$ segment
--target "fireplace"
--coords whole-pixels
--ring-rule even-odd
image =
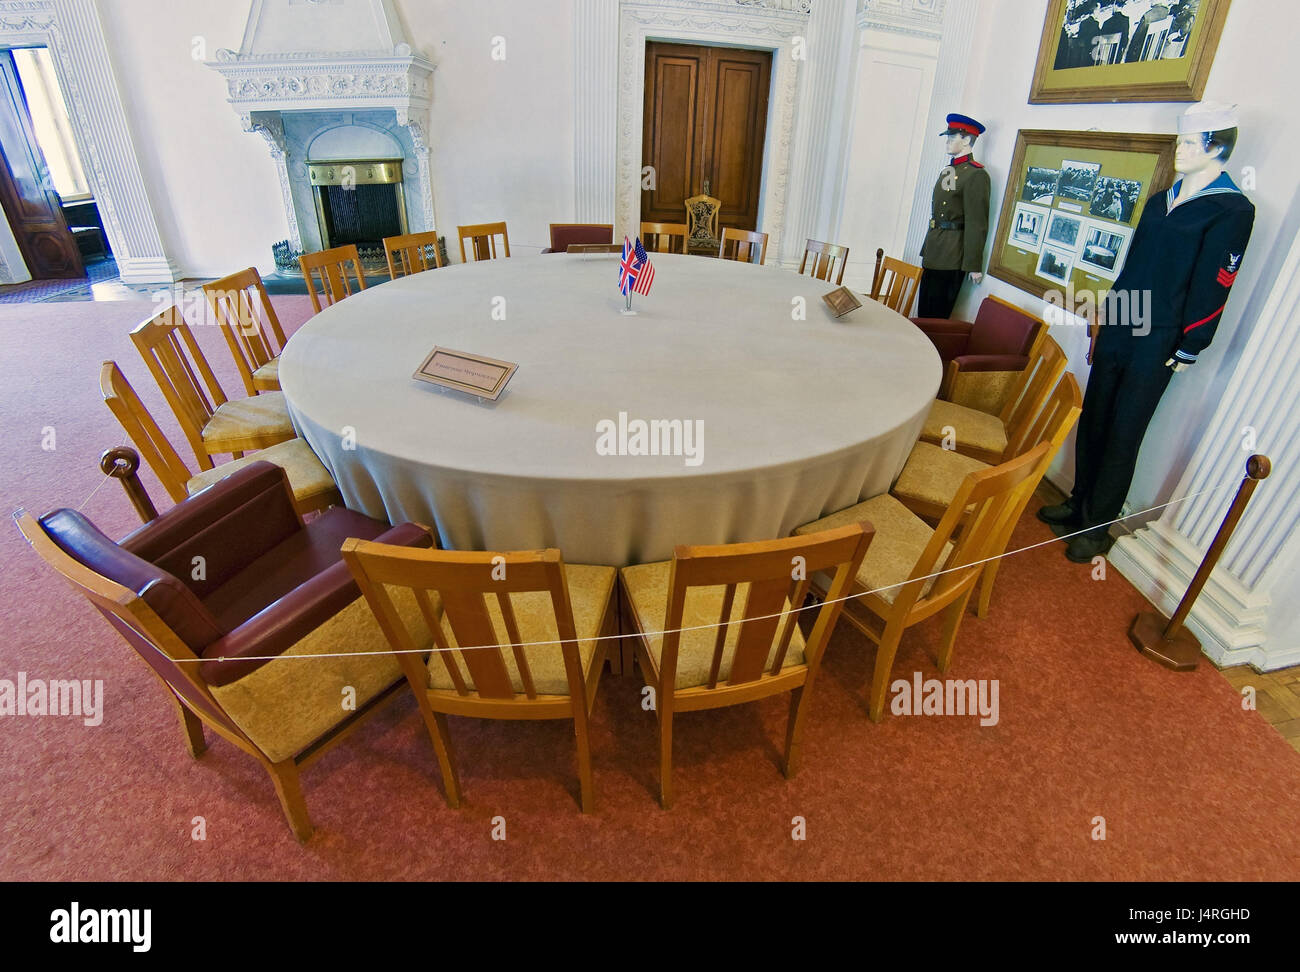
[[[323,248],[356,244],[365,262],[385,262],[381,241],[386,237],[408,233],[402,174],[402,159],[362,159],[350,161],[309,162],[307,166]]]

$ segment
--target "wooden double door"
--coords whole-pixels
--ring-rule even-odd
[[[685,222],[685,199],[703,193],[721,200],[719,228],[757,229],[772,60],[771,52],[647,41],[643,143],[644,164],[654,167],[654,187],[643,191],[641,217],[642,221]]]

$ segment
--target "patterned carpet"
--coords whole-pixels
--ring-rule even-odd
[[[439,879],[1300,880],[1300,757],[1209,663],[1190,674],[1173,674],[1142,659],[1125,639],[1127,624],[1145,602],[1115,570],[1100,581],[1049,546],[1010,559],[1003,565],[990,619],[965,618],[950,678],[999,680],[1000,713],[996,726],[969,717],[892,715],[876,726],[863,713],[863,687],[874,659],[872,646],[844,624],[834,634],[818,684],[800,774],[787,782],[776,767],[788,710],[783,699],[677,717],[677,805],[666,813],[657,805],[654,718],[642,709],[639,678],[604,676],[592,721],[596,813],[580,814],[571,729],[563,723],[450,720],[466,804],[453,812],[444,803],[433,751],[412,698],[405,692],[303,773],[303,790],[318,832],[305,847],[292,839],[267,778],[253,761],[219,739],[199,761],[189,758],[165,691],[130,648],[8,529],[0,532],[0,594],[7,637],[0,639],[0,678],[90,678],[104,681],[104,719],[94,728],[70,717],[0,717],[0,880]],[[98,362],[115,358],[170,434],[181,440],[126,333],[152,309],[146,301],[0,309],[0,495],[8,508],[78,507],[112,536],[136,525],[116,482],[98,490],[97,455],[124,438],[98,396]],[[894,675],[936,679],[937,617],[905,634]],[[238,387],[221,336],[211,327],[195,331],[229,392]],[[1047,528],[1027,515],[1012,540],[1013,548],[1049,539]],[[307,299],[286,297],[276,303],[290,329],[309,316]],[[56,449],[39,447],[50,426],[57,432]],[[149,475],[145,482],[161,505],[164,495]],[[208,839],[190,836],[201,815]],[[801,817],[806,839],[791,839]]]
[[[37,280],[0,287],[0,304],[44,302],[54,300],[93,300],[92,285],[118,279],[117,265],[113,257],[109,257],[86,264],[87,277],[77,279]]]

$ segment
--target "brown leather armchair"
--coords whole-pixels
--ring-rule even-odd
[[[1046,325],[1042,320],[1003,300],[990,296],[982,302],[974,322],[928,318],[912,318],[914,322],[933,342],[944,364],[945,372],[938,398],[996,414],[1001,409],[1005,396],[1029,361],[1031,350],[1041,334],[1046,334]]]
[[[565,253],[571,244],[613,244],[613,224],[550,224],[550,247],[543,249],[541,253]]]
[[[427,529],[410,523],[394,526],[336,506],[306,524],[297,515],[283,469],[260,460],[205,488],[115,544],[79,512],[59,508],[37,519],[24,512],[18,515],[18,527],[39,554],[86,596],[161,678],[176,705],[191,754],[198,757],[206,747],[203,724],[257,759],[270,774],[294,835],[305,841],[313,832],[298,782],[298,768],[401,686],[402,672],[393,654],[356,654],[387,651],[388,645],[339,551],[349,536],[418,548],[435,545]],[[416,631],[424,621],[415,611]],[[306,661],[304,655],[332,656]]]

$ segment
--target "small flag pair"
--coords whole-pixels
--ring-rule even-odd
[[[633,292],[648,296],[654,279],[655,270],[639,237],[634,243],[625,236],[619,275],[620,290],[622,294],[629,295]]]

